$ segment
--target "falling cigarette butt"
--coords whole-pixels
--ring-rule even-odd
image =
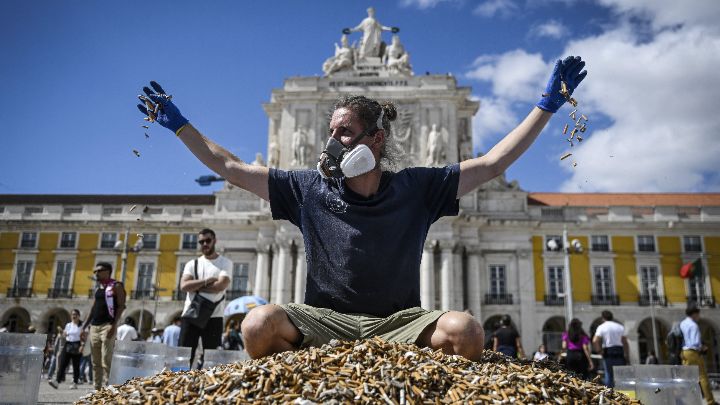
[[[151,118],[147,117],[142,118],[146,121],[149,121],[150,123],[150,119]]]
[[[576,167],[577,166],[577,162],[573,162],[573,167]]]
[[[586,121],[588,121],[588,118],[583,114],[581,114],[581,118]]]
[[[573,107],[576,107],[578,103],[577,102],[574,98],[570,97],[568,101]]]
[[[562,160],[563,160],[573,155],[571,154],[573,153],[568,153],[564,155],[559,159]]]
[[[146,139],[149,139],[150,137],[146,132],[145,135]]]
[[[137,206],[138,205],[135,205],[131,206],[131,207],[128,212],[130,213],[131,212],[135,210]]]
[[[149,126],[145,125],[142,125],[142,128],[149,129]]]
[[[569,116],[574,122],[576,119],[576,114],[577,110],[573,110],[569,115]]]
[[[576,128],[572,130],[570,134],[570,139],[573,139],[574,138],[577,131],[577,128]]]
[[[576,137],[578,142],[582,142],[583,140],[583,138],[578,134]]]
[[[568,124],[565,124],[565,125],[563,129],[563,134],[566,134],[568,129]]]
[[[138,150],[134,149],[133,148],[133,153],[138,157],[140,157],[140,152]]]

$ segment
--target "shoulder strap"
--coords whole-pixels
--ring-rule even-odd
[[[198,280],[198,270],[197,272],[198,265],[198,261],[197,257],[194,261],[194,268],[195,276],[195,280]]]

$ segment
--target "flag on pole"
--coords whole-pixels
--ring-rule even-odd
[[[680,277],[685,279],[698,276],[702,274],[702,260],[699,258],[694,261],[689,263],[684,264],[680,269]]]

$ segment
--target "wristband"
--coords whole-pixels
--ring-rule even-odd
[[[179,128],[177,129],[179,130],[175,131],[176,136],[180,137],[179,136],[180,132],[190,123],[188,122],[186,123]]]

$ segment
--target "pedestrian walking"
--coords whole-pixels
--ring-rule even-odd
[[[593,338],[593,345],[597,351],[602,350],[602,355],[604,362],[604,384],[608,387],[614,387],[614,376],[613,367],[625,365],[629,363],[629,349],[624,326],[613,320],[613,313],[607,310],[602,312],[603,323],[599,325]]]
[[[168,325],[163,332],[162,341],[165,344],[172,347],[177,347],[179,339],[180,333],[181,318],[177,315],[173,320],[172,324]]]
[[[582,328],[582,323],[578,318],[573,318],[570,323],[567,330],[562,335],[562,349],[565,353],[565,368],[579,375],[584,379],[588,379],[591,371],[595,368],[591,357],[590,343],[592,341]]]
[[[511,358],[525,358],[524,353],[519,333],[512,326],[511,316],[505,314],[501,319],[500,324],[500,328],[493,333],[493,350],[500,352]]]
[[[233,265],[230,260],[216,252],[216,236],[214,231],[206,228],[200,231],[198,242],[202,252],[201,256],[189,262],[185,265],[180,284],[181,290],[187,292],[184,308],[181,318],[181,329],[179,339],[179,345],[185,347],[191,347],[191,367],[200,338],[204,349],[216,349],[222,345],[223,317],[225,291],[230,283],[230,277]]]
[[[82,355],[80,363],[80,379],[82,383],[93,382],[92,360],[91,356],[92,352],[90,340],[86,338],[81,345],[81,351]]]
[[[686,310],[686,318],[680,323],[680,327],[683,337],[683,345],[681,354],[682,364],[686,366],[697,366],[699,370],[700,385],[706,404],[711,405],[716,404],[709,381],[705,364],[704,356],[708,349],[701,340],[701,335],[698,323],[700,316],[700,310],[695,306],[689,306]]]
[[[99,390],[108,382],[118,321],[121,317],[125,307],[126,294],[122,283],[111,278],[112,266],[109,262],[98,262],[93,271],[99,286],[95,292],[93,305],[89,315],[83,326],[83,330],[87,331],[89,325],[93,370],[93,380],[95,388]]]
[[[82,323],[80,317],[80,311],[74,308],[71,313],[71,321],[66,324],[62,335],[66,341],[64,349],[64,355],[57,371],[57,375],[55,380],[50,380],[48,384],[57,389],[60,383],[64,382],[68,363],[72,362],[73,372],[73,382],[70,389],[76,389],[79,382],[80,370],[80,360],[82,356],[81,350],[82,328]]]
[[[48,370],[47,379],[50,381],[59,365],[63,354],[65,343],[65,339],[63,335],[64,328],[60,326],[57,326],[53,346],[53,353],[50,364]]]

